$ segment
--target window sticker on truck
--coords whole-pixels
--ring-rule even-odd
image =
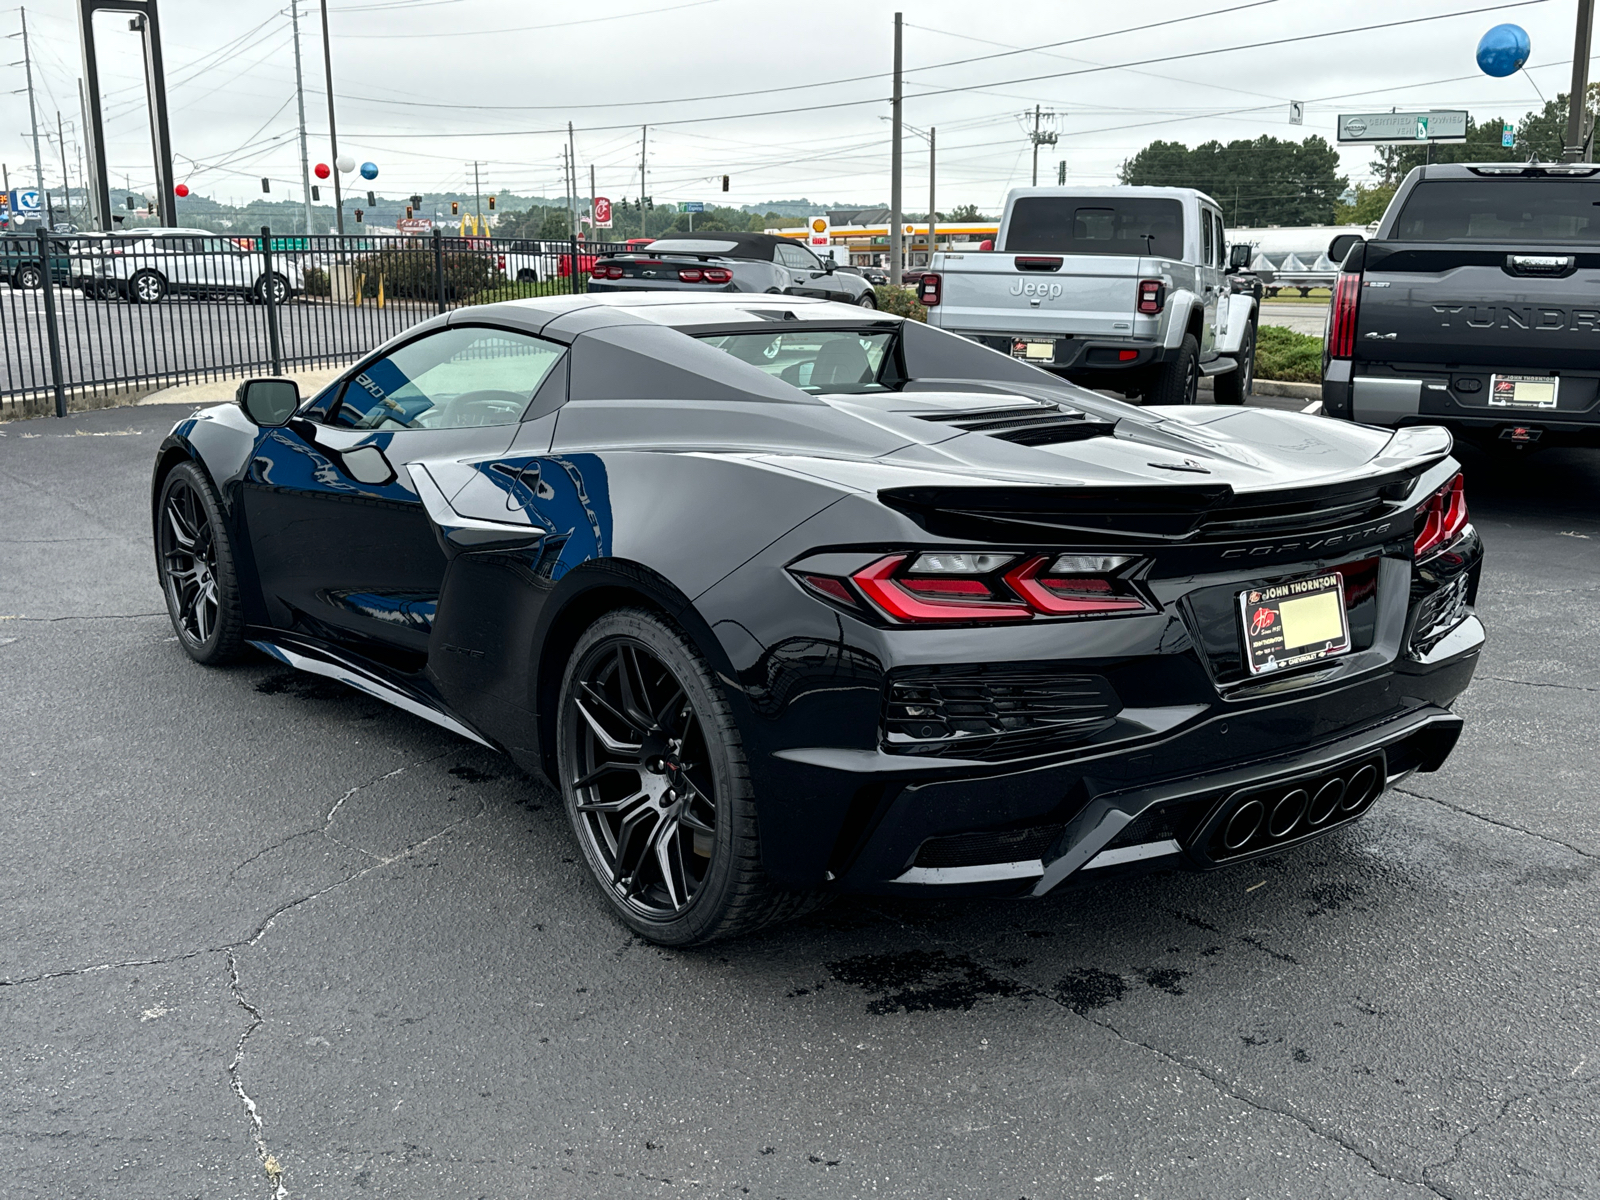
[[[1560,377],[1547,377],[1492,375],[1489,402],[1490,406],[1548,409],[1556,409]]]

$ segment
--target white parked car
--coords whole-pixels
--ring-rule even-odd
[[[273,253],[269,281],[266,262],[259,249],[259,239],[248,237],[226,237],[203,230],[160,228],[122,234],[93,264],[103,292],[110,289],[131,303],[156,303],[171,295],[242,295],[255,303],[265,299],[270,285],[274,303],[285,303],[304,287],[300,265],[292,252]]]

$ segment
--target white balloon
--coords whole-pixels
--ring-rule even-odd
[[[336,160],[337,169],[342,173],[348,173],[354,170],[356,166],[355,160],[351,157],[346,155],[341,155]]]

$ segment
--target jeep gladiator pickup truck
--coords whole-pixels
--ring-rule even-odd
[[[1240,403],[1251,393],[1260,286],[1238,287],[1250,257],[1247,245],[1228,253],[1220,207],[1210,197],[1194,189],[1157,187],[1019,188],[1009,193],[993,251],[936,254],[918,290],[930,323],[1089,386],[1139,395],[1157,404],[1194,404],[1200,377],[1210,375],[1218,403]]]
[[[1442,424],[1467,441],[1508,448],[1561,444],[1600,445],[1600,167],[1589,164],[1500,164],[1419,166],[1405,176],[1370,241],[1346,234],[1331,242],[1328,254],[1342,265],[1328,319],[1323,372],[1324,414],[1372,425]]]

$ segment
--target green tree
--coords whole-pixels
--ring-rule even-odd
[[[1498,117],[1478,123],[1468,116],[1466,141],[1459,143],[1437,143],[1432,146],[1432,161],[1436,163],[1464,163],[1518,161],[1528,157],[1519,137],[1517,147],[1503,147],[1502,142],[1503,119]],[[1429,146],[1424,143],[1390,145],[1377,148],[1370,168],[1387,184],[1398,184],[1410,170],[1429,161]]]
[[[1203,191],[1218,202],[1231,226],[1324,224],[1330,222],[1341,207],[1339,199],[1349,181],[1338,173],[1338,152],[1318,135],[1298,143],[1265,136],[1250,140],[1238,140],[1224,145],[1213,140],[1191,149],[1178,142],[1155,141],[1122,164],[1119,179],[1129,185],[1189,187]]]
[[[1366,225],[1377,222],[1381,218],[1397,188],[1397,183],[1381,183],[1370,186],[1356,185],[1356,198],[1354,204],[1342,206],[1338,216],[1338,223]]]
[[[950,223],[957,224],[981,222],[987,219],[979,210],[977,206],[969,203],[957,207],[946,214],[941,219]]]
[[[1517,145],[1512,156],[1513,160],[1525,160],[1531,157],[1541,161],[1561,161],[1565,147],[1569,109],[1570,93],[1559,93],[1555,100],[1547,102],[1538,114],[1530,114],[1520,123],[1517,133]],[[1591,130],[1600,110],[1600,81],[1589,85],[1587,92],[1588,118]]]

